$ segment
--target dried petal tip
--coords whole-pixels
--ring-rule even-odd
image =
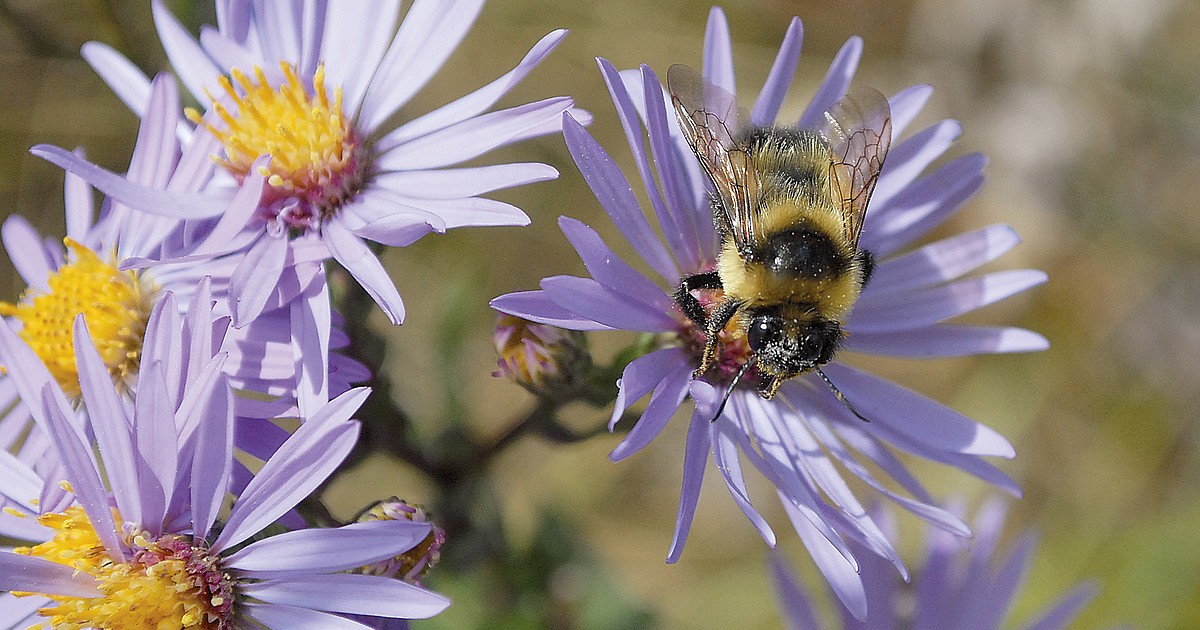
[[[507,378],[521,385],[536,395],[553,398],[574,390],[579,386],[590,370],[591,360],[584,333],[532,322],[510,315],[500,314],[497,319],[493,340],[498,356],[498,369],[492,376]]]
[[[445,543],[445,531],[431,523],[432,527],[427,537],[405,553],[384,561],[363,567],[357,571],[363,574],[393,577],[418,585],[427,572],[437,563],[440,557],[440,547]],[[409,503],[395,496],[377,503],[363,511],[355,521],[362,522],[404,519],[420,523],[430,522],[427,514],[422,506]]]

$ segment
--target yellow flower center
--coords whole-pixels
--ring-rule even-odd
[[[147,540],[144,534],[129,535],[127,541],[133,552],[133,559],[125,563],[113,562],[106,553],[83,509],[74,505],[61,513],[45,514],[39,518],[39,523],[56,531],[53,539],[35,546],[16,548],[14,552],[66,565],[96,578],[103,596],[90,598],[54,595],[44,595],[56,603],[38,610],[56,630],[82,630],[86,628],[119,628],[123,630],[155,630],[184,628],[223,629],[231,627],[232,607],[232,578],[220,570],[218,562],[206,549],[192,546],[189,537],[165,536],[156,540]],[[25,597],[33,593],[13,593]]]
[[[75,261],[60,268],[48,278],[49,291],[43,292],[27,289],[18,304],[0,303],[0,315],[16,317],[23,325],[19,334],[44,363],[66,394],[77,397],[80,393],[73,341],[74,318],[81,313],[85,316],[90,334],[115,383],[120,387],[128,386],[137,375],[145,328],[157,291],[132,271],[122,272],[113,264],[102,261],[98,255],[69,237],[63,241],[74,255]]]
[[[255,65],[252,78],[236,68],[231,71],[232,79],[222,76],[219,81],[232,106],[219,102],[211,95],[213,112],[225,123],[222,129],[204,119],[194,108],[186,111],[188,118],[213,134],[224,145],[224,156],[214,156],[214,160],[241,180],[248,174],[255,160],[264,155],[270,155],[270,163],[260,171],[271,187],[264,204],[271,218],[279,217],[287,228],[316,228],[321,220],[329,217],[361,188],[365,177],[365,155],[355,129],[342,112],[342,89],[336,88],[332,103],[327,96],[324,66],[319,66],[313,75],[311,95],[291,65],[281,61],[280,67],[285,77],[284,85],[272,88],[262,69]]]

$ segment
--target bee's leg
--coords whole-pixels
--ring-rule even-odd
[[[679,286],[672,298],[686,316],[701,328],[707,329],[708,323],[708,316],[703,306],[696,297],[692,295],[691,291],[699,289],[721,289],[722,285],[718,273],[716,271],[696,274],[682,278]]]
[[[866,250],[858,250],[854,258],[855,262],[861,270],[861,274],[862,280],[860,288],[865,287],[871,277],[874,267],[874,258],[872,253]]]
[[[719,343],[719,334],[729,322],[743,303],[733,300],[725,300],[718,305],[709,318],[706,330],[706,343],[700,366],[694,373],[694,377],[698,377],[707,371],[716,360],[717,352],[717,347]]]

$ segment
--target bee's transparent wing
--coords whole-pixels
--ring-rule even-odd
[[[668,69],[667,84],[682,133],[714,186],[723,212],[718,212],[716,219],[731,236],[740,251],[745,251],[755,238],[754,215],[758,206],[759,183],[752,156],[740,147],[736,139],[749,122],[749,113],[737,105],[735,97],[727,91],[712,84],[690,67],[677,64]]]
[[[891,142],[891,121],[889,103],[884,95],[871,87],[860,87],[852,90],[825,113],[825,124],[818,130],[832,152],[829,182],[832,199],[841,209],[845,218],[845,236],[856,249],[861,234],[866,210]]]

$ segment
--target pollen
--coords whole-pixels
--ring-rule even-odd
[[[224,93],[222,99],[209,94],[216,119],[207,119],[194,109],[187,110],[188,119],[205,128],[221,142],[224,148],[223,156],[214,156],[214,160],[240,180],[248,175],[256,159],[269,154],[271,162],[260,171],[271,187],[265,203],[290,228],[313,229],[359,191],[365,177],[365,153],[352,122],[342,114],[342,88],[334,89],[332,102],[326,89],[324,66],[319,66],[313,76],[310,92],[291,64],[280,62],[284,78],[281,86],[272,87],[264,71],[256,65],[251,76],[235,68],[229,77],[221,76],[219,81]]]
[[[189,628],[223,630],[232,627],[233,579],[220,569],[219,560],[202,547],[193,546],[190,538],[169,535],[150,541],[144,533],[127,536],[127,542],[132,552],[129,562],[114,562],[107,553],[82,508],[74,506],[61,513],[44,514],[38,522],[56,532],[51,540],[32,547],[15,548],[14,552],[66,565],[96,578],[102,596],[92,598],[44,595],[54,602],[38,611],[57,630],[82,630],[86,628],[117,628],[133,630],[157,630],[167,628]],[[19,597],[34,594],[13,592]]]
[[[723,385],[730,383],[741,368],[750,358],[753,353],[746,336],[740,329],[736,316],[718,334],[718,344],[716,360],[707,374],[715,376],[715,383]],[[695,364],[700,365],[704,352],[707,338],[706,332],[677,309],[676,314],[680,322],[676,341],[695,358]],[[698,297],[705,310],[710,312],[723,295],[722,291],[706,291]],[[747,372],[741,382],[752,387],[757,379],[757,367]]]
[[[80,394],[73,339],[74,318],[81,313],[85,316],[89,332],[105,365],[117,386],[122,389],[136,379],[145,329],[157,290],[135,272],[118,270],[114,263],[105,262],[94,252],[68,237],[64,241],[75,261],[58,268],[48,279],[48,292],[28,288],[17,304],[0,303],[0,315],[15,317],[22,325],[19,335],[43,362],[67,395],[76,397]]]

